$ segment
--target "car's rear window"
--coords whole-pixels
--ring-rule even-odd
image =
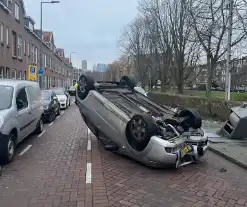
[[[50,95],[48,91],[42,91],[42,96],[44,100],[50,100]]]
[[[14,88],[11,86],[0,85],[0,97],[5,97],[0,99],[0,110],[2,110],[9,109],[12,105],[12,101]]]

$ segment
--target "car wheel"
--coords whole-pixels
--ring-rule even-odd
[[[134,79],[128,76],[123,76],[120,80],[120,85],[124,86],[128,86],[130,89],[134,89],[134,88],[136,85],[136,83]]]
[[[13,161],[15,152],[15,144],[16,136],[15,134],[11,132],[8,137],[4,142],[4,147],[3,145],[2,151],[0,156],[1,164],[7,164]]]
[[[81,75],[79,79],[77,90],[78,94],[78,97],[81,99],[85,99],[88,94],[88,93],[90,90],[94,90],[94,80],[91,76]]]
[[[139,151],[143,151],[147,146],[149,142],[151,137],[155,134],[157,129],[155,123],[152,118],[151,116],[145,115],[134,115],[128,123],[127,125],[126,134],[127,140],[129,144],[134,150]]]
[[[35,131],[38,135],[39,134],[43,132],[43,125],[44,127],[43,122],[43,118],[40,118],[39,123],[38,121],[37,127]]]
[[[199,113],[196,111],[192,109],[184,109],[180,111],[177,115],[177,117],[178,117],[182,118],[181,123],[182,127],[189,128],[191,127],[195,129],[201,128],[202,124],[202,119]]]

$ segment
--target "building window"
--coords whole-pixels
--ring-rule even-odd
[[[16,73],[17,73],[16,69],[12,69],[11,77],[12,79],[16,79],[17,75]]]
[[[44,54],[44,63],[45,69],[47,66],[47,56],[48,55]]]
[[[22,71],[19,71],[18,74],[18,79],[21,80],[22,80]]]
[[[5,76],[6,78],[10,78],[10,68],[6,67],[6,71]]]
[[[19,11],[20,9],[18,4],[15,4],[15,19],[19,21],[20,19],[20,15]]]
[[[4,68],[2,66],[0,69],[0,79],[3,79],[4,77]]]
[[[33,63],[34,59],[34,45],[32,43],[31,48],[31,55],[30,53],[31,56],[31,60]]]
[[[18,57],[21,58],[22,56],[22,39],[21,35],[18,35]]]
[[[16,32],[12,31],[12,44],[13,42],[12,47],[12,55],[16,57],[17,55],[17,37]]]
[[[34,30],[34,26],[29,20],[29,28],[32,32]]]
[[[38,50],[36,46],[35,48],[35,62],[37,65],[38,61]]]
[[[30,56],[30,44],[31,43],[27,42],[27,55]]]
[[[24,73],[23,80],[27,80],[27,72],[25,70]]]
[[[9,45],[9,29],[10,28],[6,27],[6,44]]]
[[[0,43],[2,44],[4,40],[4,27],[3,23],[0,23]]]
[[[26,40],[24,40],[23,43],[23,47],[24,55],[26,55]]]

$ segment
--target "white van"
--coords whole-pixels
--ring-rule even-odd
[[[4,164],[11,162],[13,160],[16,146],[25,138],[33,132],[42,133],[43,129],[43,114],[44,112],[42,100],[41,90],[37,82],[17,80],[0,79],[0,162]]]

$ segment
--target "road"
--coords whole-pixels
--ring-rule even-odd
[[[194,165],[190,165],[176,170],[172,169],[160,170],[151,169],[144,166],[133,161],[110,152],[106,152],[87,128],[83,122],[74,103],[52,124],[45,126],[45,132],[40,136],[32,135],[18,147],[16,157],[13,163],[4,167],[3,175],[0,179],[0,207],[51,207],[55,206],[64,207],[107,207],[109,206],[120,207],[128,206],[135,207],[198,206],[237,206],[235,207],[247,206],[247,172],[237,167],[225,160],[210,152],[206,156],[201,163]]]

